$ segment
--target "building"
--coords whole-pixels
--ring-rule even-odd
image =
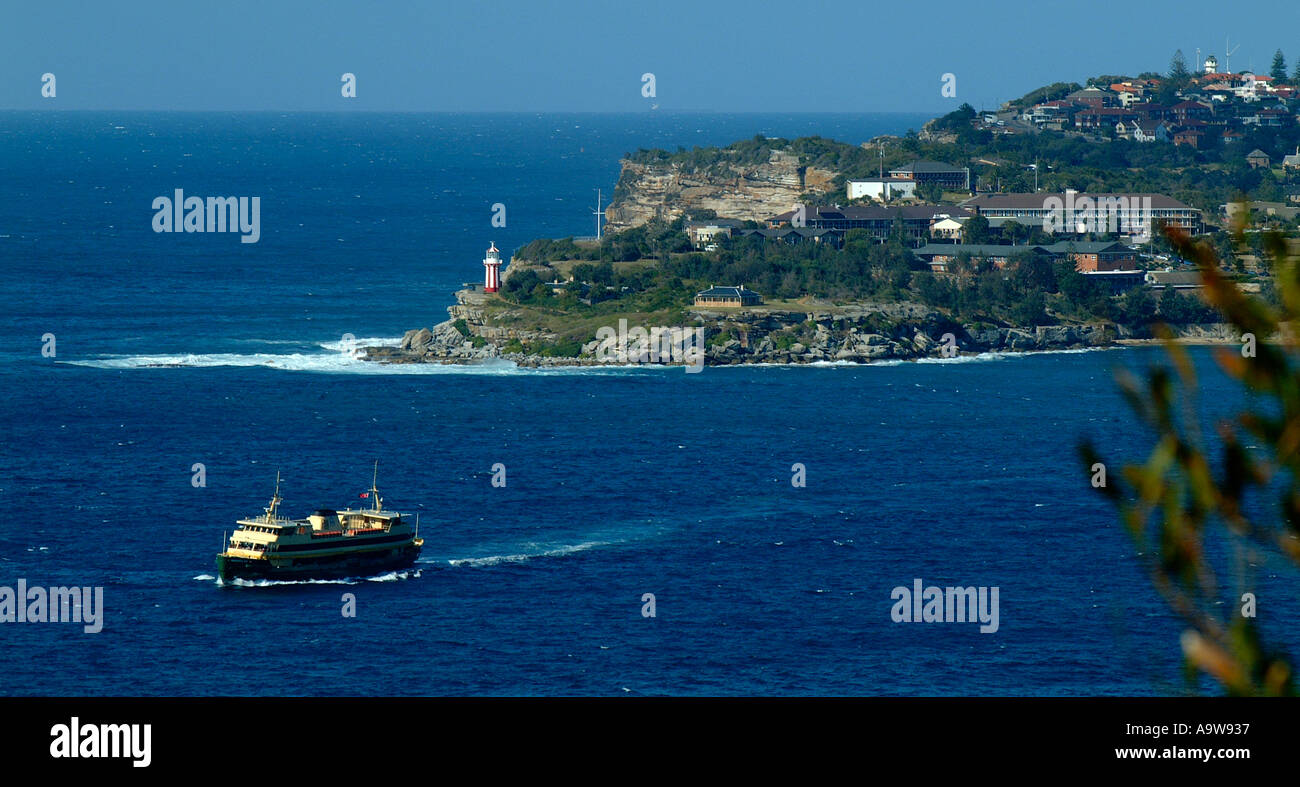
[[[1071,102],[1062,100],[1056,100],[1041,103],[1034,106],[1022,113],[1022,119],[1037,126],[1048,127],[1054,127],[1059,130],[1079,107]]]
[[[1192,120],[1206,120],[1212,116],[1213,112],[1211,106],[1194,101],[1184,101],[1173,105],[1170,109],[1172,116],[1177,122],[1185,124]]]
[[[958,206],[946,205],[883,206],[869,205],[844,207],[804,206],[801,217],[798,211],[792,210],[767,219],[768,229],[793,228],[815,230],[838,230],[845,233],[853,229],[865,229],[876,240],[883,241],[888,239],[896,226],[900,227],[905,240],[916,246],[928,240],[934,223],[946,218],[968,218],[974,215],[974,211]],[[803,228],[792,226],[802,220]]]
[[[1170,107],[1166,105],[1152,102],[1134,105],[1131,109],[1141,118],[1159,121],[1171,119],[1173,115]]]
[[[826,243],[837,249],[843,247],[845,231],[839,229],[827,228],[797,227],[784,226],[776,228],[740,230],[740,237],[758,237],[770,241],[778,241],[790,244],[796,244],[804,242],[811,242]]]
[[[1140,284],[1142,279],[1136,252],[1119,242],[1092,242],[1060,241],[1052,244],[1022,245],[996,244],[927,244],[914,250],[913,254],[926,263],[934,272],[948,272],[952,263],[963,255],[968,255],[973,259],[985,259],[991,262],[994,268],[1005,268],[1009,260],[1017,255],[1038,254],[1054,259],[1067,259],[1074,262],[1076,270],[1082,273],[1127,273],[1134,274],[1128,284]]]
[[[960,240],[964,233],[965,220],[956,219],[950,216],[946,216],[939,219],[932,224],[930,230],[931,237],[952,240]]]
[[[686,223],[685,231],[695,248],[702,248],[711,243],[720,237],[725,238],[730,237],[743,225],[743,221],[720,219],[716,220]]]
[[[1139,113],[1134,110],[1115,107],[1088,109],[1077,113],[1074,118],[1075,126],[1081,129],[1101,129],[1111,127],[1120,122],[1132,122],[1139,119]]]
[[[1293,118],[1287,110],[1275,108],[1262,108],[1249,114],[1243,114],[1240,118],[1242,125],[1277,128],[1289,125]]]
[[[887,202],[897,198],[915,198],[915,192],[918,182],[910,178],[894,177],[886,178],[870,178],[847,181],[847,196],[849,200],[869,198],[882,202]]]
[[[1199,129],[1193,128],[1185,128],[1175,132],[1173,136],[1173,142],[1175,146],[1186,145],[1194,149],[1199,149],[1203,147],[1205,136],[1204,132]]]
[[[915,181],[918,185],[933,184],[949,190],[970,191],[970,168],[959,168],[945,163],[927,160],[916,160],[889,171],[890,177]]]
[[[1076,270],[1083,273],[1094,273],[1129,272],[1138,270],[1138,258],[1136,252],[1127,246],[1118,242],[1081,242],[1064,241],[1044,247],[1051,254],[1062,256],[1075,262]]]
[[[761,296],[757,293],[741,286],[712,286],[707,290],[697,293],[694,300],[694,306],[721,307],[739,307],[757,305],[761,303]]]
[[[1158,120],[1147,120],[1134,120],[1127,122],[1121,121],[1116,124],[1116,136],[1121,139],[1130,139],[1137,142],[1155,142],[1158,136],[1157,131],[1160,124]]]
[[[1296,153],[1292,154],[1286,154],[1282,161],[1282,166],[1284,170],[1300,170],[1300,147],[1297,147]]]
[[[1148,193],[1121,194],[1115,193],[1091,193],[1068,191],[1064,193],[996,193],[979,195],[961,203],[961,207],[969,209],[987,218],[1008,218],[1025,219],[1026,224],[1036,224],[1050,231],[1080,234],[1091,232],[1122,232],[1123,228],[1155,224],[1179,227],[1195,235],[1203,230],[1202,212],[1168,196]]]
[[[952,267],[964,254],[973,260],[981,259],[989,261],[995,268],[1005,268],[1009,260],[1014,256],[1024,254],[1045,253],[1042,246],[1034,246],[995,244],[934,243],[925,245],[913,250],[913,254],[927,264],[933,272],[945,273],[952,272]]]
[[[1246,162],[1252,168],[1268,168],[1270,164],[1270,157],[1264,152],[1258,148],[1246,155]]]
[[[1148,287],[1154,289],[1163,289],[1170,286],[1176,290],[1191,290],[1203,288],[1203,281],[1199,272],[1195,271],[1148,271],[1145,276],[1145,282]]]
[[[500,267],[502,263],[500,257],[500,252],[495,246],[495,242],[492,242],[483,262],[485,269],[485,275],[484,292],[489,293],[493,293],[498,291],[500,284]]]
[[[1067,101],[1097,109],[1113,105],[1115,101],[1115,95],[1095,86],[1089,86],[1078,91],[1072,92],[1065,97]]]

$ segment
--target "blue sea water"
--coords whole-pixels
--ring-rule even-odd
[[[1091,489],[1076,446],[1090,438],[1117,460],[1141,458],[1150,446],[1114,386],[1112,368],[1157,362],[1160,350],[1138,349],[863,366],[534,370],[495,367],[378,367],[351,360],[340,350],[343,334],[384,341],[443,319],[454,288],[479,278],[488,241],[509,250],[535,237],[592,233],[596,188],[611,192],[624,151],[813,133],[853,142],[921,126],[920,115],[331,115],[0,112],[0,266],[8,291],[0,322],[0,490],[10,505],[0,527],[0,585],[103,585],[106,610],[102,633],[62,624],[0,624],[0,694],[211,695],[1079,695],[1180,693],[1179,624],[1150,587],[1113,512]],[[357,502],[377,458],[387,506],[419,514],[426,549],[416,570],[349,582],[219,586],[212,561],[234,519],[261,512],[280,470],[287,514]],[[180,187],[189,195],[261,196],[261,241],[242,245],[236,235],[154,234],[151,201]],[[914,582],[999,587],[1000,628],[891,622],[891,590]],[[1294,572],[1264,560],[1252,566],[1266,631],[1296,652]],[[1198,349],[1207,421],[1243,403]],[[507,228],[491,227],[493,203],[506,205]],[[206,466],[206,487],[191,485],[193,464]],[[494,464],[506,466],[506,487],[490,484]],[[793,464],[806,467],[806,487],[791,485]],[[656,617],[642,616],[644,593],[655,594]],[[44,334],[55,335],[56,357],[41,356]],[[343,616],[344,594],[355,595],[356,617]]]

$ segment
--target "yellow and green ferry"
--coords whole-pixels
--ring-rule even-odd
[[[418,534],[418,519],[412,527],[408,515],[384,510],[377,486],[377,462],[375,479],[369,492],[362,495],[371,499],[371,507],[366,509],[318,509],[304,519],[293,519],[280,516],[280,478],[277,472],[275,493],[261,516],[237,521],[237,526],[216,558],[219,579],[272,579],[279,580],[332,579],[361,577],[410,568],[421,553],[423,541]]]

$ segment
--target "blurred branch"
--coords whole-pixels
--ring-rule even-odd
[[[1244,346],[1237,353],[1223,347],[1214,354],[1218,366],[1252,396],[1250,409],[1216,425],[1218,477],[1201,433],[1195,400],[1197,380],[1191,357],[1167,326],[1156,326],[1170,364],[1155,366],[1143,378],[1125,370],[1116,374],[1120,390],[1141,421],[1155,431],[1155,443],[1145,463],[1127,466],[1100,490],[1114,503],[1157,590],[1188,626],[1180,645],[1189,669],[1210,676],[1232,695],[1294,694],[1290,660],[1261,643],[1255,617],[1243,614],[1235,601],[1225,607],[1234,611],[1224,615],[1217,580],[1206,554],[1207,533],[1237,543],[1240,554],[1250,546],[1281,555],[1300,567],[1300,415],[1300,369],[1294,326],[1300,310],[1300,260],[1279,232],[1264,237],[1262,246],[1273,262],[1278,306],[1244,292],[1220,267],[1218,256],[1211,244],[1195,241],[1175,227],[1164,231],[1174,251],[1197,264],[1204,287],[1202,296],[1239,332]],[[1277,509],[1252,519],[1245,501],[1252,490],[1277,495]],[[1089,469],[1105,460],[1087,443],[1081,451]],[[1242,443],[1238,430],[1252,436],[1250,448]],[[1234,229],[1238,249],[1243,245],[1242,227]]]

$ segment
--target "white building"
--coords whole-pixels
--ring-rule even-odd
[[[847,185],[847,195],[849,200],[859,199],[865,197],[869,197],[878,201],[887,202],[896,198],[915,198],[915,193],[917,182],[909,178],[881,177],[856,180],[848,180]]]

